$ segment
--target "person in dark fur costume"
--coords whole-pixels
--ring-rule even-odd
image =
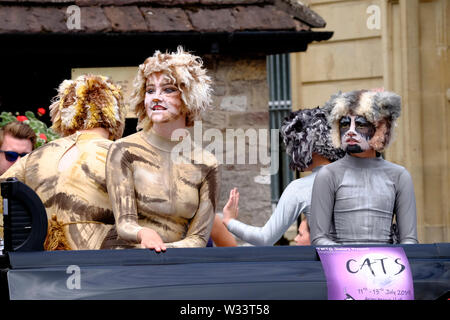
[[[318,173],[314,183],[311,206],[311,240],[313,245],[360,244],[387,244],[394,243],[395,233],[393,229],[394,221],[397,222],[399,242],[403,244],[417,243],[416,208],[412,178],[407,170],[403,167],[384,160],[381,155],[392,139],[392,133],[401,110],[401,97],[391,91],[359,90],[350,92],[334,94],[324,107],[328,112],[328,120],[331,127],[331,135],[334,146],[346,150],[346,155],[341,159],[328,166]]]
[[[253,245],[273,245],[299,217],[302,212],[306,218],[302,220],[299,230],[298,243],[309,244],[309,229],[307,223],[309,215],[312,188],[314,179],[320,168],[342,157],[345,152],[332,146],[330,135],[330,128],[327,122],[326,112],[320,108],[299,110],[291,113],[282,124],[281,133],[287,152],[290,157],[290,165],[292,169],[296,169],[302,172],[307,171],[313,171],[310,175],[293,181],[286,187],[273,214],[263,227],[257,227],[249,226],[236,220],[238,213],[239,194],[236,188],[231,190],[229,200],[223,210],[223,222],[234,235]]]

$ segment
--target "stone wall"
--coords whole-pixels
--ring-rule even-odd
[[[232,163],[227,162],[227,156],[232,152],[237,152],[237,142],[233,150],[226,147],[227,129],[233,129],[235,134],[241,137],[250,131],[259,133],[265,130],[269,133],[269,122],[268,101],[269,97],[266,68],[266,57],[262,55],[257,55],[241,57],[208,55],[204,57],[205,64],[214,81],[214,96],[213,105],[215,109],[205,114],[203,118],[203,132],[211,128],[220,130],[224,139],[222,154],[216,153],[216,157],[223,163],[220,196],[217,212],[221,212],[228,199],[229,192],[233,187],[237,187],[240,193],[239,214],[239,220],[250,225],[261,226],[268,220],[272,212],[271,205],[270,176],[261,174],[261,168],[269,166],[261,164],[259,157],[256,164],[250,164],[249,154],[263,147],[269,157],[268,140],[264,141],[258,136],[257,141],[247,138],[245,145],[245,163],[237,163],[237,156]],[[211,141],[207,141],[203,144],[209,145]],[[241,245],[246,243],[238,240]]]

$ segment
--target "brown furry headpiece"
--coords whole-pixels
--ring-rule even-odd
[[[339,122],[342,117],[346,115],[359,115],[364,117],[375,126],[376,130],[374,136],[370,139],[369,144],[375,151],[381,152],[388,146],[392,139],[393,130],[400,115],[401,109],[401,97],[393,92],[383,91],[358,90],[345,93],[340,92],[332,96],[329,101],[325,104],[323,108],[329,111],[328,120],[331,127],[331,136],[334,147],[341,147],[341,141],[339,127]]]
[[[153,124],[147,115],[144,103],[146,84],[146,80],[151,74],[161,72],[165,74],[181,92],[181,96],[184,106],[184,111],[187,115],[186,126],[192,126],[195,120],[200,119],[200,114],[209,107],[212,101],[211,96],[212,91],[211,84],[211,78],[207,75],[203,65],[202,60],[198,57],[183,51],[183,47],[179,46],[176,53],[163,53],[156,51],[153,56],[148,58],[139,67],[138,72],[133,84],[133,90],[130,100],[130,108],[135,111],[138,120],[138,124],[137,128],[150,129]]]
[[[120,88],[114,85],[111,80],[106,77],[98,75],[83,75],[74,80],[64,80],[60,85],[58,89],[58,95],[54,98],[50,108],[50,114],[53,125],[51,126],[55,131],[63,136],[67,136],[72,134],[79,130],[95,128],[99,127],[107,129],[110,134],[108,139],[115,140],[121,137],[124,130],[126,110]]]

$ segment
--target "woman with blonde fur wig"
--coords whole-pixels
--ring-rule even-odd
[[[49,227],[44,249],[49,250],[111,249],[119,246],[118,238],[114,226],[114,217],[106,188],[105,168],[107,152],[114,139],[121,138],[124,127],[125,109],[120,88],[116,86],[106,77],[97,75],[83,75],[74,80],[64,80],[58,88],[58,94],[50,107],[53,129],[64,137],[46,144],[16,162],[1,178],[16,177],[34,190],[38,195],[46,208],[49,221]]]
[[[183,143],[190,142],[190,137],[186,128],[193,125],[194,121],[200,118],[201,112],[207,109],[211,102],[211,81],[199,58],[184,51],[180,46],[175,53],[162,53],[157,51],[139,66],[130,103],[138,118],[138,129],[144,129],[115,142],[109,152],[107,162],[107,186],[112,204],[119,236],[133,246],[153,249],[158,252],[163,251],[168,247],[204,247],[207,243],[214,219],[218,193],[219,178],[218,163],[214,156],[200,147],[189,144],[188,155],[180,156],[177,152],[180,141],[177,136],[172,141],[172,135],[183,130],[185,136],[180,137]],[[197,161],[179,161],[186,158]]]
[[[146,130],[150,129],[153,124],[152,118],[148,116],[145,104],[146,83],[152,74],[163,73],[167,80],[176,86],[180,94],[182,105],[181,113],[186,114],[186,127],[193,126],[195,120],[200,120],[200,114],[210,106],[212,89],[210,76],[206,75],[206,71],[203,67],[200,58],[185,52],[179,46],[176,53],[162,53],[157,50],[153,56],[148,58],[139,67],[137,75],[134,81],[133,90],[130,102],[130,106],[135,112],[138,119],[138,128]]]

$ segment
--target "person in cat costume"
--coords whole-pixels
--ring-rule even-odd
[[[346,150],[346,155],[341,159],[325,167],[318,173],[314,182],[311,205],[311,217],[310,221],[311,239],[313,245],[393,244],[395,236],[393,226],[395,221],[398,228],[398,242],[402,244],[417,244],[417,229],[416,206],[413,182],[410,174],[404,167],[384,160],[381,154],[392,140],[393,131],[401,110],[401,97],[392,92],[376,90],[358,90],[334,95],[323,107],[328,110],[328,121],[331,126],[331,135],[334,146]]]
[[[213,224],[219,191],[219,164],[214,155],[192,141],[189,129],[200,116],[211,104],[211,81],[199,57],[186,52],[180,46],[177,51],[172,53],[163,53],[157,51],[139,66],[130,103],[138,118],[138,132],[115,142],[109,151],[106,170],[107,178],[107,187],[111,200],[116,222],[117,230],[120,238],[138,247],[147,248],[160,252],[169,247],[206,247]],[[186,151],[180,155],[180,147],[186,142]]]
[[[59,86],[58,93],[50,107],[52,127],[62,138],[47,143],[16,162],[1,178],[15,177],[29,186],[38,194],[46,209],[49,220],[49,227],[44,246],[45,250],[89,250],[114,248],[120,244],[114,226],[115,220],[107,192],[106,185],[105,168],[107,152],[114,140],[120,138],[124,132],[125,108],[121,92],[108,78],[98,75],[83,75],[74,80],[65,80]]]

